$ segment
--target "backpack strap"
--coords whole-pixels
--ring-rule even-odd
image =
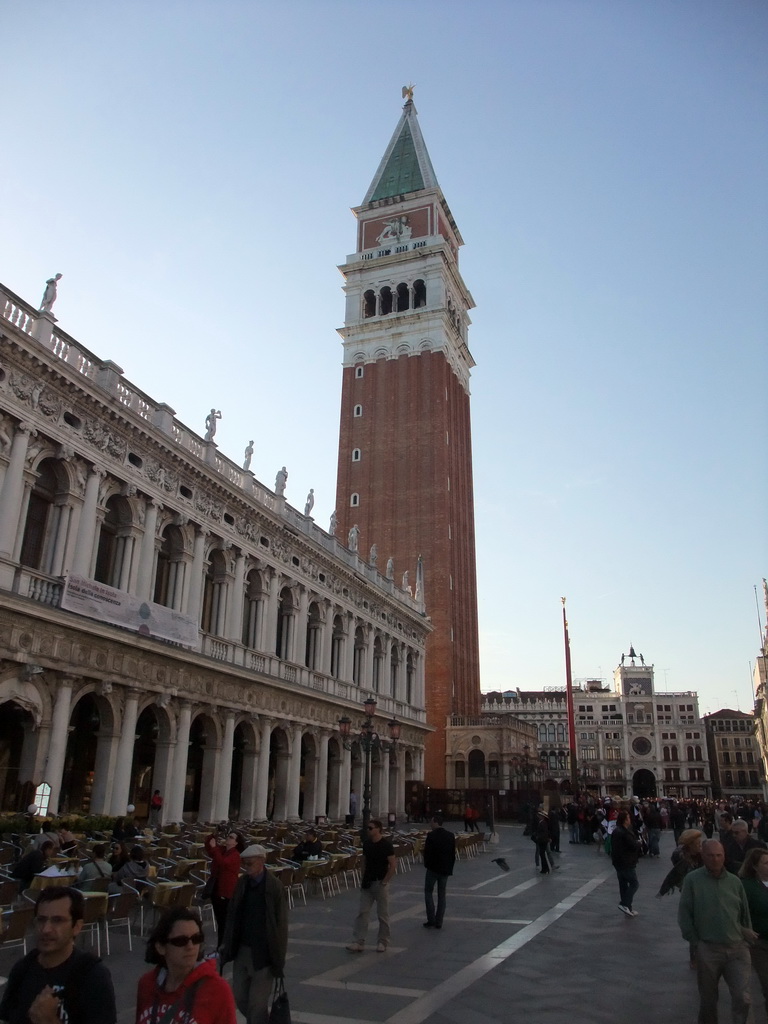
[[[198,989],[206,979],[201,977],[187,989],[182,998],[177,1000],[170,1006],[166,1010],[161,1017],[157,1018],[159,999],[156,998],[153,1007],[151,1019],[151,1024],[171,1024],[180,1008],[184,1009],[186,1019],[190,1019],[195,997]]]

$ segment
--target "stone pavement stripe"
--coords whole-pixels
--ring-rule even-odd
[[[311,984],[318,987],[341,989],[348,991],[366,992],[381,995],[390,995],[416,999],[425,995],[425,990],[420,990],[362,983],[335,981],[331,979],[317,978],[315,979],[307,979],[301,984]]]
[[[423,903],[418,903],[394,914],[390,914],[390,922],[396,922],[410,918],[422,916],[425,912]],[[369,928],[378,927],[378,923],[375,914],[372,914],[372,919],[369,924]]]
[[[540,883],[539,877],[535,877],[510,889],[498,894],[496,898],[512,898],[522,892]]]
[[[450,919],[451,923],[456,922],[461,922],[477,924],[501,924],[528,925],[532,923],[532,919],[495,919],[472,917],[458,917],[451,915]]]
[[[424,995],[426,990],[348,981],[349,976],[368,969],[371,962],[370,958],[364,958],[364,954],[356,954],[350,960],[322,974],[303,979],[300,984],[326,988],[341,989],[351,991],[368,992],[376,994],[397,996],[415,999]],[[405,947],[389,946],[389,955],[405,952]]]
[[[378,1024],[378,1022],[364,1020],[358,1017],[354,1018],[350,1018],[340,1017],[336,1015],[329,1015],[309,1013],[302,1013],[291,1010],[292,1021],[296,1024]]]
[[[444,981],[440,986],[388,1018],[385,1024],[421,1024],[433,1013],[493,969],[555,922],[605,881],[610,874],[606,872],[589,881],[530,924]]]
[[[501,876],[494,876],[470,887],[469,892],[474,891],[479,889],[494,882],[499,881]]]
[[[349,940],[341,941],[330,941],[311,939],[298,939],[289,934],[289,945],[302,945],[316,947],[338,948],[345,949]]]

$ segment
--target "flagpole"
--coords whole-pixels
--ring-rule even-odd
[[[570,770],[572,791],[575,796],[578,791],[577,756],[572,677],[570,644],[566,614],[566,597],[561,598],[562,604],[565,656],[568,727],[570,754]]]

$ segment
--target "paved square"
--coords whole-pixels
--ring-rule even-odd
[[[295,1024],[505,1024],[519,1018],[531,1024],[695,1024],[698,1004],[696,983],[676,921],[679,896],[654,897],[670,864],[672,835],[664,835],[660,860],[641,859],[638,871],[641,886],[634,902],[640,916],[631,920],[618,911],[618,887],[610,861],[593,847],[570,846],[564,833],[558,871],[542,876],[533,867],[533,845],[518,826],[499,826],[499,843],[477,858],[459,862],[448,887],[448,909],[442,930],[424,929],[423,867],[399,873],[391,883],[392,944],[385,954],[375,953],[376,925],[374,913],[364,954],[346,952],[357,907],[357,891],[349,890],[325,901],[315,894],[290,911],[290,936],[286,980]],[[143,942],[137,938],[130,954],[124,932],[115,934],[112,955],[106,959],[115,979],[120,1024],[133,1023],[136,983],[143,970]],[[768,1024],[757,980],[753,978],[754,1024]],[[722,1024],[730,1022],[730,1000],[723,986],[720,1014]],[[0,973],[5,977],[17,954],[0,951]],[[504,874],[491,859],[504,855],[512,870]],[[211,948],[215,940],[209,924],[205,924]]]

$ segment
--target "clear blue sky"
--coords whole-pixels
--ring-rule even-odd
[[[5,6],[0,24],[3,39],[0,281],[37,304],[47,276],[63,273],[56,310],[60,325],[200,432],[212,404],[223,411],[216,442],[237,462],[250,438],[256,438],[253,471],[270,487],[281,464],[289,468],[287,499],[299,509],[314,486],[316,519],[326,527],[334,499],[344,303],[337,266],[354,247],[355,224],[349,208],[360,203],[400,114],[400,86],[413,81],[420,122],[440,182],[463,235],[462,271],[476,302],[469,342],[477,364],[472,383],[483,689],[554,686],[564,679],[559,597],[567,594],[575,677],[609,676],[631,641],[656,667],[658,689],[699,690],[703,710],[751,705],[749,667],[759,647],[754,588],[766,574],[766,366],[768,8],[762,1],[436,0],[131,2],[42,0]]]

